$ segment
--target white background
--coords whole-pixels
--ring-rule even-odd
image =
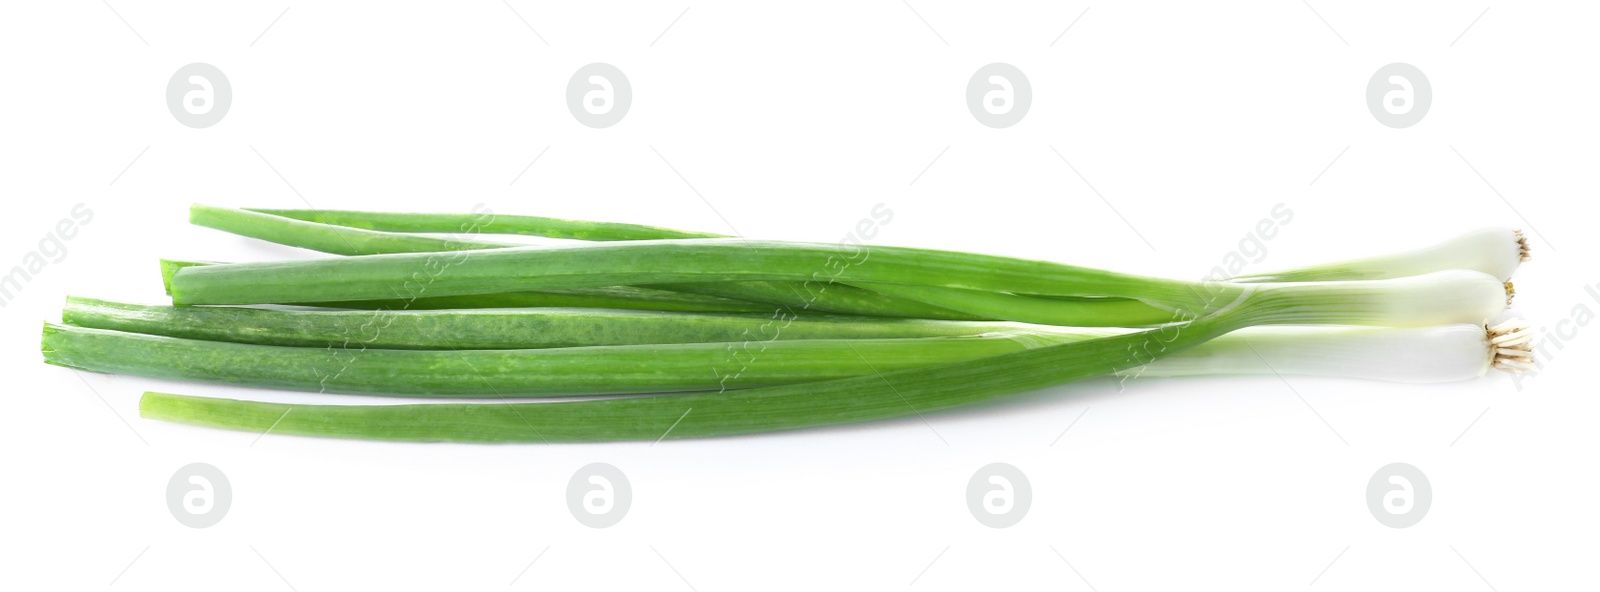
[[[0,587],[19,589],[575,589],[1119,589],[1520,590],[1593,587],[1596,528],[1594,356],[1600,337],[1570,318],[1600,308],[1584,286],[1600,283],[1594,262],[1596,8],[1584,3],[1180,3],[1125,5],[897,2],[765,3],[313,3],[104,3],[91,0],[0,5],[4,115],[0,117],[0,272],[20,263],[80,201],[95,217],[4,309]],[[185,225],[187,204],[464,212],[480,202],[497,212],[636,222],[782,239],[838,241],[880,201],[896,213],[872,243],[971,250],[1195,279],[1223,260],[1279,202],[1295,212],[1251,271],[1419,246],[1480,225],[1523,227],[1537,255],[1518,275],[1517,312],[1561,337],[1537,377],[1423,386],[1276,377],[1074,384],[983,408],[865,426],[733,439],[604,445],[453,446],[349,442],[205,430],[138,419],[142,390],[308,401],[299,395],[68,372],[38,362],[38,330],[68,294],[161,303],[157,257],[239,260],[313,256]],[[617,465],[633,484],[633,509],[617,527],[591,530],[572,519],[563,496],[573,470],[595,461]],[[963,98],[971,73],[991,61],[1015,64],[1032,81],[1033,107],[1017,126],[995,130],[976,123]],[[213,463],[233,484],[232,510],[219,525],[198,531],[177,523],[164,503],[167,479],[189,462]],[[632,110],[608,130],[579,126],[563,101],[568,77],[591,61],[617,65],[634,86]],[[1417,465],[1433,484],[1433,507],[1418,526],[1392,530],[1368,513],[1364,488],[1376,469],[1393,461]],[[1017,526],[997,531],[976,522],[963,497],[972,472],[993,461],[1017,465],[1032,483],[1033,507]],[[1367,79],[1391,61],[1417,65],[1433,84],[1432,110],[1411,129],[1380,126],[1364,104]],[[168,77],[192,61],[217,65],[233,84],[232,110],[211,129],[180,126],[164,104]]]

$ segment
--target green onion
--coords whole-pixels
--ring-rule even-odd
[[[918,367],[1007,353],[1049,343],[1046,337],[1026,333],[1015,340],[1005,334],[915,339],[803,340],[742,343],[694,343],[503,350],[424,350],[368,349],[358,342],[320,348],[261,345],[178,338],[46,324],[41,345],[47,363],[96,372],[317,392],[450,397],[543,396],[654,393],[717,390],[806,382]],[[870,363],[859,351],[872,352]]]
[[[1529,244],[1520,230],[1492,228],[1474,231],[1437,245],[1396,254],[1266,273],[1235,277],[1232,281],[1251,282],[1284,282],[1370,280],[1404,277],[1454,269],[1479,271],[1508,282],[1520,263],[1530,260]]]
[[[69,296],[61,314],[63,322],[73,326],[194,339],[268,345],[389,349],[527,349],[560,347],[824,339],[873,339],[966,336],[1027,330],[1043,334],[1043,328],[1010,323],[935,321],[908,319],[872,319],[819,316],[675,313],[576,308],[367,311],[289,310],[229,307],[183,307],[131,304]]]
[[[462,240],[375,231],[322,224],[250,211],[194,204],[189,217],[194,224],[275,243],[334,254],[357,255],[462,251],[514,247],[518,245],[477,240]],[[917,302],[892,298],[868,290],[809,277],[795,282],[733,282],[702,284],[647,286],[655,289],[763,303],[799,311],[907,318],[975,320],[979,318]],[[536,220],[556,224],[540,234],[547,236],[599,236],[606,240],[629,240],[654,234],[656,238],[670,239],[693,235],[717,236],[629,225],[618,225],[527,217],[505,217],[512,221]],[[462,232],[477,233],[490,219],[474,216],[430,215],[424,223],[399,225],[406,228],[459,228]],[[584,225],[598,225],[588,229]]]
[[[510,442],[579,442],[725,436],[842,424],[921,414],[1138,367],[1193,347],[1231,331],[1296,315],[1309,318],[1305,305],[1336,306],[1338,301],[1251,299],[1219,313],[1158,329],[1090,339],[926,367],[884,371],[848,378],[724,392],[543,403],[390,405],[297,405],[148,393],[141,399],[141,414],[146,418],[252,432],[401,441]],[[1437,279],[1419,282],[1411,279],[1364,283],[1388,285],[1393,297],[1439,296]],[[1478,276],[1497,286],[1498,279],[1465,271],[1463,277]]]
[[[953,252],[890,247],[864,248],[830,245],[711,239],[647,240],[573,247],[507,248],[470,252],[380,255],[328,261],[239,264],[177,270],[170,280],[174,302],[193,304],[244,304],[288,302],[270,292],[273,287],[297,292],[308,278],[334,273],[343,280],[338,286],[312,286],[324,301],[375,299],[400,293],[442,295],[480,294],[533,289],[587,288],[610,284],[625,285],[673,283],[712,285],[724,281],[814,281],[824,276],[828,284],[840,282],[930,299],[941,294],[940,306],[981,317],[1078,326],[1143,326],[1152,324],[1155,312],[1205,314],[1246,294],[1238,284],[1189,282],[1143,277],[1052,263]],[[297,221],[197,205],[192,215],[228,220],[272,234]],[[1029,298],[1051,307],[1050,314],[1040,314],[1035,306],[1001,306],[1003,298]],[[1284,291],[1312,294],[1323,288],[1282,285]],[[1074,302],[1019,295],[1094,297]],[[194,286],[196,294],[183,294],[184,285]],[[1137,299],[1150,308],[1127,302]],[[305,274],[298,282],[291,276]]]
[[[1511,261],[1504,234],[1485,233],[1419,252],[1211,282],[1170,280],[1038,261],[934,250],[742,240],[642,226],[479,214],[396,215],[306,210],[266,213],[195,206],[195,223],[349,258],[230,264],[164,262],[163,279],[176,307],[147,307],[81,299],[70,300],[61,325],[45,324],[41,344],[47,363],[101,372],[324,392],[442,397],[604,396],[573,401],[488,404],[294,405],[145,393],[140,414],[149,418],[248,431],[387,440],[489,442],[649,440],[757,433],[916,415],[1090,377],[1237,373],[1332,374],[1409,381],[1445,380],[1481,374],[1491,367],[1516,372],[1531,364],[1531,335],[1521,323],[1486,325],[1509,304],[1509,275],[1527,254],[1519,234]],[[780,306],[769,315],[699,314],[575,308],[371,311],[251,309],[191,306],[318,303],[334,307],[448,302],[481,303],[500,299],[592,306],[616,300],[628,306]],[[603,242],[527,248],[477,239],[485,230]],[[944,322],[928,319],[1023,321],[1055,325],[1159,328],[1111,332],[984,322]],[[1275,329],[1263,325],[1395,326],[1399,329]],[[794,310],[862,315],[847,319],[797,315]],[[470,234],[468,241],[423,235],[430,232]]]
[[[764,303],[790,311],[889,317],[958,320],[1008,319],[1043,324],[1076,324],[1082,326],[1143,326],[1171,322],[1172,312],[1129,299],[1101,298],[1071,306],[1049,299],[1003,293],[976,294],[971,291],[924,287],[914,291],[876,285],[869,290],[814,276],[797,282],[732,282],[664,284],[651,287],[679,292]],[[357,255],[452,251],[513,247],[509,244],[449,240],[322,225],[248,211],[195,204],[191,209],[191,223],[285,245],[344,255]],[[388,224],[368,224],[389,228],[445,228],[454,223],[466,224],[459,215],[397,214],[382,218]],[[526,233],[544,236],[565,234],[535,227]],[[353,223],[348,211],[331,219]],[[669,231],[656,238],[678,238]],[[962,307],[959,312],[939,303]],[[641,237],[644,231],[633,231],[630,236]],[[559,221],[576,226],[585,222]],[[891,290],[901,297],[883,294]]]
[[[760,281],[809,281],[815,276],[864,283],[924,285],[994,291],[1023,291],[1050,295],[1123,297],[1190,304],[1197,300],[1195,283],[1134,276],[1059,264],[953,252],[890,247],[855,249],[838,245],[721,239],[688,239],[588,244],[577,246],[507,248],[494,250],[359,256],[337,259],[225,264],[179,268],[170,276],[173,301],[183,304],[245,304],[324,300],[331,301],[406,296],[408,291],[435,296],[681,282]],[[1218,292],[1242,293],[1243,287],[1217,284]]]
[[[1180,330],[1162,329],[1091,339],[960,362],[825,381],[726,392],[545,403],[363,405],[299,405],[146,392],[140,402],[141,414],[144,418],[250,432],[394,441],[511,442],[582,442],[715,437],[816,427],[923,414],[1086,378],[1133,369],[1157,357],[1154,369],[1233,327],[1250,322],[1236,312],[1189,322]],[[1499,349],[1522,351],[1518,342],[1531,334],[1501,327],[1487,334],[1457,327],[1422,336],[1414,345],[1443,344],[1446,367],[1434,372],[1374,376],[1410,380],[1462,378],[1463,372],[1481,372],[1482,358],[1492,348],[1482,340],[1501,341]],[[1271,354],[1257,355],[1254,343],[1245,348],[1258,360],[1275,360],[1288,370],[1329,371],[1337,366],[1299,366],[1285,363],[1269,337],[1252,336]],[[1217,370],[1216,356],[1205,354],[1190,368],[1205,373]],[[1244,369],[1244,351],[1232,346],[1223,348],[1236,361],[1228,371]],[[1314,346],[1307,350],[1328,353],[1328,347]],[[1174,372],[1182,366],[1167,366],[1159,372]],[[1371,334],[1357,335],[1356,340],[1372,340]],[[1452,347],[1449,342],[1468,343],[1469,347]],[[1523,359],[1521,353],[1501,357]]]
[[[545,218],[436,214],[402,214],[308,210],[240,210],[195,204],[191,209],[191,223],[289,246],[347,255],[466,250],[516,246],[503,243],[465,242],[372,231],[417,232],[447,232],[461,230],[594,240],[638,240],[684,238],[690,235],[713,237],[718,235],[625,225],[626,231],[588,228],[599,223]],[[842,283],[812,281],[798,282],[753,282],[687,283],[656,286],[670,290],[762,302],[798,311],[810,310],[856,315],[961,320],[1005,318],[1022,322],[1086,326],[1149,326],[1172,321],[1172,312],[1129,299],[1103,298],[1067,306],[1055,300],[1013,294],[927,287],[905,288],[879,285],[868,291]],[[317,228],[316,224],[333,224],[350,229]],[[334,238],[345,229],[351,234],[344,241]]]
[[[251,432],[402,441],[507,442],[579,442],[671,439],[736,435],[851,423],[926,413],[1109,373],[1143,364],[1149,355],[1162,355],[1197,345],[1246,321],[1236,314],[1196,320],[1175,331],[1165,329],[1087,340],[923,368],[879,372],[850,378],[723,392],[542,403],[329,406],[280,404],[146,392],[140,403],[141,416],[152,419]]]
[[[733,299],[638,287],[614,286],[598,288],[454,296],[393,298],[384,300],[292,303],[297,305],[366,310],[424,310],[490,308],[560,307],[597,308],[658,311],[735,313],[774,313],[774,306]],[[162,260],[163,280],[170,293],[170,279],[177,269],[221,263],[169,260]]]
[[[725,238],[719,234],[628,224],[584,221],[528,216],[496,214],[488,211],[468,214],[397,213],[350,211],[243,208],[249,211],[316,223],[379,231],[406,233],[470,233],[526,235],[592,241],[609,241],[689,238]]]
[[[1508,282],[1520,263],[1529,261],[1529,244],[1520,230],[1492,228],[1473,231],[1440,244],[1396,254],[1232,278],[1237,281],[1266,281],[1281,282],[1389,279],[1458,269],[1480,271]],[[314,210],[247,209],[305,221],[364,229],[404,233],[427,232],[457,232],[469,226],[490,234],[511,234],[587,240],[636,240],[682,238],[715,238],[723,235],[642,226],[519,216],[499,217],[493,214],[431,214]]]
[[[865,346],[875,359],[868,359],[857,345],[861,340],[808,340],[743,343],[587,347],[531,350],[368,350],[360,341],[322,349],[241,344],[47,325],[43,345],[48,362],[93,371],[337,392],[482,396],[488,394],[585,394],[659,392],[752,386],[862,374],[861,365],[880,371],[990,355],[1039,344],[1081,339],[1073,336],[1032,331],[986,333],[980,336],[882,340]],[[1456,272],[1385,281],[1243,286],[1241,297],[1211,315],[1234,321],[1235,325],[1325,323],[1406,325],[1480,321],[1498,314],[1505,305],[1498,280],[1476,272]],[[1158,335],[1192,331],[1185,322],[1158,329]],[[1141,352],[1153,361],[1155,353]]]
[[[194,204],[190,210],[190,223],[273,242],[280,242],[276,238],[291,238],[297,247],[323,252],[350,255],[361,255],[400,252],[423,252],[486,249],[517,246],[512,244],[453,237],[445,238],[429,236],[380,232],[306,222],[247,211]],[[467,226],[459,231],[471,235],[475,233],[473,226]]]
[[[1337,309],[1338,299],[1353,299],[1339,323],[1411,325],[1445,322],[1482,322],[1504,309],[1505,288],[1499,280],[1477,272],[1447,272],[1380,282],[1329,282],[1274,284],[1201,283],[1144,277],[1053,263],[942,251],[889,247],[855,250],[835,245],[707,239],[603,243],[581,246],[362,256],[325,260],[230,264],[179,268],[170,277],[171,294],[176,304],[263,304],[438,296],[680,282],[803,280],[825,268],[839,280],[866,286],[899,284],[997,292],[1137,299],[1180,315],[1203,316],[1248,297],[1301,300],[1314,313]],[[1416,300],[1384,296],[1389,282],[1409,282],[1426,296]],[[1095,310],[1073,325],[1123,324]],[[1286,312],[1276,323],[1297,323],[1294,312]],[[1478,318],[1461,318],[1462,309]],[[1062,306],[1079,304],[1063,300]]]
[[[400,368],[392,373],[406,379],[407,363],[429,359],[413,370],[426,375],[448,362],[449,355],[406,355],[355,360],[366,349],[518,349],[709,342],[723,354],[707,358],[718,375],[733,375],[774,361],[763,357],[772,341],[792,341],[779,357],[803,354],[817,361],[831,355],[854,373],[868,372],[861,360],[898,359],[920,339],[948,337],[1000,337],[1016,343],[934,340],[943,353],[970,358],[1011,350],[1116,335],[1112,332],[998,323],[813,318],[781,319],[727,315],[698,315],[584,310],[495,310],[448,312],[364,312],[290,311],[220,307],[144,306],[70,297],[62,319],[71,326],[108,331],[86,334],[111,345],[99,351],[137,351],[130,361],[107,362],[105,355],[84,355],[54,328],[44,341],[52,359],[75,353],[73,365],[84,369],[213,381],[226,370],[234,383],[279,386],[251,379],[265,366],[270,377],[274,365],[335,364],[320,373],[331,374],[353,363],[391,364]],[[1411,382],[1439,382],[1477,377],[1493,366],[1509,372],[1523,371],[1531,360],[1531,335],[1522,323],[1513,321],[1492,327],[1464,324],[1418,328],[1264,327],[1239,331],[1128,372],[1140,376],[1183,376],[1272,373],[1335,376]],[[316,355],[274,347],[214,350],[195,340],[329,349]],[[469,379],[466,394],[503,394]],[[588,349],[584,356],[619,353],[622,360],[633,354],[627,349]],[[184,338],[176,341],[145,339],[151,335]],[[537,360],[537,354],[509,354],[524,360]],[[946,358],[928,358],[929,365]],[[169,355],[147,356],[157,350]]]

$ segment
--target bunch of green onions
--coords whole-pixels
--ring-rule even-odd
[[[1415,382],[1462,380],[1496,369],[1518,373],[1530,365],[1532,333],[1519,321],[1495,322],[1510,302],[1510,275],[1527,257],[1527,242],[1514,230],[1485,230],[1421,251],[1218,281],[1179,281],[1044,262],[949,251],[749,240],[645,226],[491,214],[408,214],[310,210],[244,210],[195,205],[191,222],[231,233],[344,257],[251,263],[164,261],[160,269],[173,305],[142,305],[69,297],[60,324],[45,323],[42,346],[47,363],[96,372],[328,393],[492,400],[454,403],[301,405],[145,392],[139,408],[146,418],[254,432],[404,441],[528,442],[650,440],[746,434],[883,419],[950,408],[1090,377],[1304,374]],[[524,246],[481,239],[495,233],[573,240],[556,246]],[[558,397],[557,401],[509,402],[509,398]]]

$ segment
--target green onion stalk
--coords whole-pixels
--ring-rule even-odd
[[[806,281],[820,264],[828,267],[834,279],[854,285],[951,289],[951,293],[1027,293],[1059,298],[1057,324],[1080,326],[1138,326],[1150,324],[1147,311],[1120,309],[1123,300],[1136,300],[1175,319],[1203,317],[1245,297],[1296,300],[1354,297],[1379,289],[1369,282],[1262,283],[1192,282],[1139,276],[1054,263],[954,252],[893,247],[853,248],[838,245],[721,239],[685,239],[598,243],[575,246],[506,248],[490,250],[357,256],[333,259],[190,266],[173,269],[167,282],[175,305],[273,304],[468,295],[669,283],[709,283],[729,281]],[[1499,280],[1478,272],[1440,272],[1418,286],[1450,291],[1409,304],[1391,299],[1357,300],[1353,304],[1408,308],[1425,320],[1438,299],[1505,300],[1505,288]],[[999,320],[1033,320],[1001,316]]]
[[[522,216],[498,216],[490,214],[453,214],[399,213],[323,210],[226,209],[196,204],[193,216],[194,223],[268,240],[285,239],[300,243],[301,227],[285,227],[273,224],[269,219],[250,217],[242,211],[270,214],[299,221],[394,233],[454,232],[469,228],[485,234],[505,234],[600,241],[684,238],[726,238],[722,235],[635,225]],[[1520,230],[1484,227],[1433,245],[1393,254],[1237,277],[1232,281],[1275,282],[1332,281],[1389,279],[1455,269],[1478,270],[1508,282],[1519,265],[1530,260],[1530,244]],[[359,254],[406,252],[391,246],[382,246]],[[321,250],[310,244],[300,244],[305,248]],[[396,237],[395,244],[408,239]]]
[[[533,349],[427,350],[367,349],[358,342],[323,348],[262,345],[179,338],[46,323],[41,343],[46,363],[95,372],[312,392],[424,397],[535,397],[716,391],[816,381],[927,366],[1019,351],[1051,342],[1046,336],[997,334],[934,338],[783,340],[765,342],[694,343],[572,347]]]
[[[287,245],[346,255],[511,247],[505,243],[458,241],[389,232],[446,232],[457,230],[596,240],[638,240],[716,235],[639,226],[519,216],[384,213],[317,210],[241,210],[195,205],[190,213],[193,223]],[[1084,298],[1064,304],[1061,297],[937,287],[875,284],[870,291],[839,283],[831,276],[820,282],[815,274],[805,282],[741,282],[685,283],[656,287],[678,292],[775,304],[797,311],[945,319],[1003,319],[1042,324],[1088,326],[1150,326],[1172,321],[1172,312],[1131,298]],[[1528,244],[1519,231],[1492,229],[1473,232],[1437,246],[1407,253],[1240,278],[1234,281],[1327,281],[1405,277],[1451,269],[1475,269],[1507,280],[1519,262],[1528,260]],[[883,297],[933,306],[934,310],[907,308],[887,310]],[[392,305],[405,301],[355,302],[343,305],[358,308],[419,308]],[[495,296],[471,295],[443,298],[461,306]],[[850,264],[830,259],[828,269]],[[864,292],[871,295],[866,304],[855,298]],[[417,297],[410,302],[434,301],[439,298]],[[849,248],[850,260],[861,255],[859,250]],[[557,305],[585,305],[571,300]],[[740,312],[724,304],[723,312]]]
[[[463,214],[370,212],[330,210],[242,208],[248,211],[320,224],[394,233],[457,233],[470,232],[486,234],[523,235],[590,241],[615,241],[690,238],[727,238],[720,234],[620,223],[582,221],[530,216],[497,214],[485,211]]]
[[[848,378],[720,392],[539,403],[364,405],[301,405],[188,396],[149,392],[140,400],[141,415],[146,418],[249,432],[398,441],[507,442],[582,442],[695,438],[739,435],[880,420],[937,411],[1114,372],[1144,364],[1143,352],[1182,350],[1226,332],[1241,322],[1237,316],[1197,319],[1165,334],[1160,330],[1086,340],[927,367],[884,371]]]
[[[816,381],[927,366],[1115,335],[1105,331],[1001,326],[985,332],[975,322],[941,329],[936,321],[924,337],[872,338],[872,331],[832,332],[833,327],[791,329],[810,338],[757,341],[576,346],[541,349],[444,350],[460,340],[457,325],[440,334],[428,327],[424,334],[438,350],[368,348],[372,342],[348,340],[321,348],[227,342],[67,325],[47,324],[41,345],[48,363],[85,370],[159,378],[318,392],[443,397],[558,396],[724,390]],[[1479,376],[1491,367],[1518,373],[1531,361],[1531,340],[1523,327],[1458,324],[1424,328],[1266,327],[1238,331],[1129,372],[1139,376],[1183,376],[1263,373],[1327,375],[1414,382],[1438,382]],[[186,324],[165,331],[171,334],[306,344],[313,340],[297,330],[279,331],[283,323],[271,320],[263,325],[232,325],[219,332]],[[626,317],[607,317],[553,332],[575,342],[635,339],[611,331],[639,324]],[[706,334],[700,328],[664,333],[662,338],[683,340]],[[69,321],[104,325],[104,319],[79,312],[68,314]],[[363,329],[382,336],[380,319]],[[397,332],[414,331],[398,322]]]
[[[503,293],[459,296],[418,296],[365,301],[313,302],[292,303],[302,306],[372,311],[436,310],[487,308],[523,308],[546,307],[590,308],[676,312],[748,313],[774,313],[772,305],[719,297],[626,286],[612,286],[601,288]],[[170,292],[170,278],[179,268],[221,264],[213,262],[162,259],[160,263],[164,281]]]
[[[1015,323],[760,314],[696,313],[556,307],[447,310],[295,310],[218,306],[178,306],[133,304],[70,296],[62,310],[62,322],[71,326],[201,340],[299,347],[359,347],[365,349],[531,349],[593,346],[776,341],[781,340],[915,338],[965,336],[1013,332],[1047,335],[1061,333],[1061,329]]]
[[[1497,278],[1465,272],[1451,276],[1365,282],[1365,288],[1344,287],[1325,294],[1300,294],[1285,298],[1247,296],[1208,315],[1154,329],[1083,339],[959,361],[902,369],[879,369],[858,376],[728,391],[576,401],[488,404],[302,405],[187,396],[152,392],[141,398],[141,415],[153,419],[250,432],[399,441],[508,442],[581,442],[715,437],[818,427],[917,415],[1093,377],[1130,371],[1185,351],[1239,329],[1295,318],[1297,322],[1366,320],[1371,324],[1386,324],[1418,307],[1395,302],[1416,298],[1441,298],[1463,290],[1471,277],[1499,286]],[[1451,322],[1438,312],[1452,308],[1455,321],[1475,324],[1498,313],[1505,300],[1485,296],[1472,305],[1465,298],[1434,301],[1430,322]],[[1507,332],[1503,337],[1523,339],[1525,334]]]
[[[190,223],[270,242],[332,254],[357,255],[461,251],[517,247],[513,244],[473,239],[444,238],[365,229],[356,225],[419,232],[455,232],[474,237],[487,231],[506,232],[537,230],[540,236],[601,241],[700,238],[722,238],[718,235],[634,225],[493,214],[431,215],[420,220],[410,215],[366,213],[359,220],[337,215],[327,216],[353,226],[333,225],[260,212],[195,204],[191,208]],[[646,286],[656,292],[672,292],[742,302],[754,302],[801,312],[956,320],[978,320],[973,316],[830,281],[820,274],[791,282],[764,282],[760,281]],[[424,297],[408,296],[375,303],[359,303],[361,308],[412,308],[406,304]],[[454,303],[472,307],[500,305],[492,300],[480,303],[478,294],[454,298]],[[618,308],[648,308],[655,302],[643,299],[636,303]],[[595,301],[593,307],[618,307],[609,302]]]
[[[836,281],[831,271],[851,264],[863,254],[860,248],[840,244],[842,252],[817,265],[809,277],[793,281],[739,281],[661,284],[648,287],[659,291],[764,304],[778,314],[830,314],[951,320],[977,320],[1005,318],[1021,322],[1091,326],[1147,326],[1172,321],[1171,313],[1131,299],[1097,298],[1092,308],[1063,304],[1057,300],[1007,293],[975,293],[969,290],[926,289],[903,297],[884,293],[897,289],[889,285],[865,289]],[[518,245],[477,240],[459,240],[386,232],[392,230],[444,232],[455,227],[475,233],[494,232],[595,240],[633,240],[686,238],[690,235],[716,237],[707,233],[664,231],[652,235],[652,227],[519,216],[496,216],[333,212],[316,216],[313,211],[289,210],[301,218],[289,218],[256,211],[197,205],[191,207],[191,223],[288,246],[341,255],[360,255],[456,251],[514,247]],[[416,308],[405,303],[431,299],[417,297],[345,304],[317,303],[324,306],[355,308]],[[476,307],[489,304],[490,295],[452,296],[453,303]],[[623,308],[649,308],[653,303],[642,301]],[[587,304],[565,303],[569,305],[605,307],[604,301]],[[956,310],[929,303],[935,301],[961,308]],[[337,221],[353,227],[329,225],[323,221]]]
[[[1099,298],[1088,308],[1063,304],[1056,299],[1017,294],[929,288],[917,291],[882,285],[866,289],[836,281],[831,271],[852,264],[863,255],[860,247],[840,245],[842,253],[820,264],[807,279],[786,282],[748,281],[651,285],[657,290],[765,304],[783,314],[831,314],[951,320],[991,320],[1001,318],[1040,324],[1075,324],[1079,326],[1150,326],[1172,321],[1171,313],[1131,299]],[[650,228],[624,224],[625,232],[612,229],[615,224],[519,216],[489,217],[474,226],[473,215],[365,213],[288,210],[301,218],[288,218],[255,211],[195,205],[191,209],[191,223],[288,246],[341,255],[357,255],[451,251],[514,247],[518,245],[477,240],[463,241],[390,232],[399,229],[442,232],[451,228],[563,238],[591,237],[588,240],[636,240],[685,238],[688,234],[716,237],[707,233],[664,231],[652,237]],[[455,297],[456,302],[473,303],[478,296]],[[405,308],[401,306],[357,306],[361,308]],[[327,220],[361,227],[333,226]]]

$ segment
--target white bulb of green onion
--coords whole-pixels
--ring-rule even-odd
[[[1404,277],[1451,269],[1475,270],[1508,281],[1521,263],[1530,260],[1529,245],[1521,231],[1507,228],[1488,228],[1470,232],[1436,245],[1395,254],[1280,271],[1241,276],[1231,279],[1239,282],[1368,280]]]
[[[1225,282],[1205,285],[1226,294],[1222,289],[1230,286],[1246,288],[1235,305],[1247,309],[1253,325],[1302,325],[1306,324],[1420,327],[1457,323],[1484,323],[1501,315],[1511,300],[1510,284],[1478,271],[1453,270],[1385,280],[1240,284]]]
[[[1510,320],[1493,326],[1461,324],[1414,328],[1331,327],[1260,327],[1241,330],[1141,367],[1118,373],[1128,377],[1169,377],[1215,375],[1302,375],[1367,379],[1411,383],[1451,382],[1482,376],[1492,368],[1517,374],[1531,369],[1533,334],[1521,320]]]

